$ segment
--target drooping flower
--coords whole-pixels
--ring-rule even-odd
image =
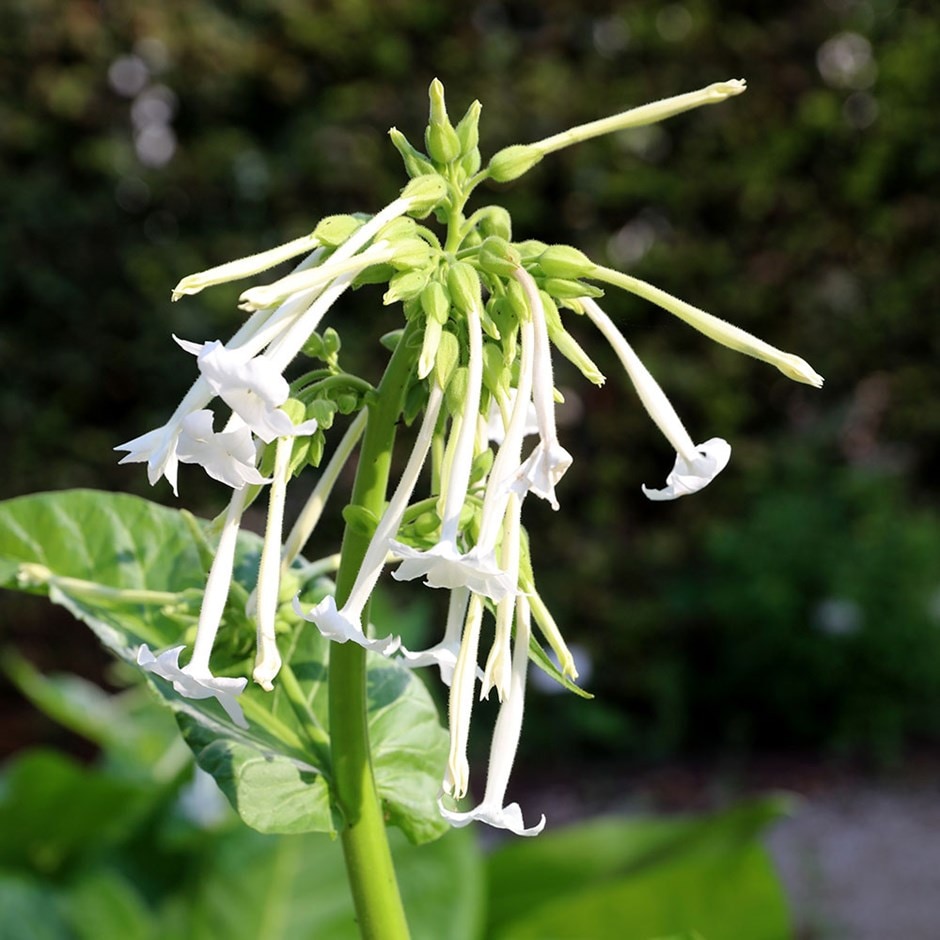
[[[262,485],[271,481],[260,474],[255,465],[257,460],[257,448],[249,428],[242,424],[227,431],[217,432],[213,431],[214,415],[210,410],[204,409],[190,413],[181,421],[176,453],[179,462],[200,464],[209,476],[235,489],[240,489],[248,484]]]
[[[281,407],[291,395],[289,385],[279,370],[262,355],[247,358],[242,350],[228,350],[221,341],[212,341],[200,344],[173,337],[184,350],[196,356],[199,368],[213,392],[223,400],[250,430],[267,444],[278,438],[314,433],[317,426],[315,421],[307,421],[295,426]]]
[[[141,644],[137,654],[137,663],[144,670],[171,682],[175,691],[186,698],[197,700],[215,698],[236,725],[245,729],[249,727],[237,698],[244,690],[247,684],[247,678],[215,677],[208,673],[200,673],[193,670],[191,663],[185,667],[179,667],[179,656],[186,647],[181,645],[166,650],[155,656],[146,644]]]
[[[584,297],[581,302],[588,316],[612,346],[633,384],[644,407],[654,422],[677,452],[675,467],[667,478],[665,488],[656,490],[643,486],[643,492],[649,498],[656,501],[673,499],[696,492],[712,481],[729,463],[731,446],[721,438],[714,438],[700,445],[694,444],[667,397],[622,334],[594,300]]]
[[[539,823],[531,827],[525,827],[520,806],[516,803],[505,804],[505,796],[520,737],[523,718],[530,629],[530,614],[525,596],[516,598],[516,634],[512,659],[512,670],[510,687],[502,702],[493,734],[484,797],[478,806],[466,812],[453,811],[440,804],[441,815],[456,827],[463,827],[473,821],[480,821],[497,828],[503,828],[521,836],[533,836],[539,834],[547,822],[543,814]],[[466,793],[455,782],[451,791],[454,798],[460,798]],[[458,772],[464,768],[458,763]]]

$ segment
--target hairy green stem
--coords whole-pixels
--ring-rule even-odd
[[[352,642],[331,645],[329,676],[329,707],[334,796],[346,823],[341,835],[348,876],[361,934],[364,940],[401,940],[410,936],[397,884],[382,812],[373,775],[367,720],[366,674],[366,650]],[[414,342],[419,332],[413,320],[403,333],[371,403],[351,501],[379,517],[384,507],[391,460],[397,425],[416,354]],[[368,535],[347,525],[344,536],[336,587],[336,604],[341,607],[349,595],[369,543]],[[368,607],[361,620],[368,624]]]

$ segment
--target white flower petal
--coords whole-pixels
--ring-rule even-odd
[[[655,490],[643,486],[642,490],[649,499],[656,501],[669,500],[693,493],[703,488],[715,478],[728,464],[731,452],[730,445],[721,438],[713,438],[703,444],[696,446],[697,456],[691,461],[678,454],[673,471],[668,475],[665,489]]]
[[[513,587],[506,573],[499,569],[492,555],[477,556],[473,551],[462,554],[453,542],[444,540],[426,551],[422,551],[392,540],[389,547],[392,552],[402,558],[401,566],[391,574],[397,580],[412,580],[425,576],[425,586],[452,589],[466,587],[472,592],[498,601],[512,592]]]
[[[216,433],[213,429],[214,414],[206,409],[191,413],[182,420],[177,452],[178,459],[185,463],[201,464],[209,476],[235,489],[240,489],[247,484],[265,484],[271,480],[261,476],[256,468],[257,450],[249,428],[243,425],[231,431]]]
[[[244,690],[247,684],[247,678],[214,677],[210,673],[194,675],[189,672],[188,667],[180,668],[178,661],[184,646],[173,647],[155,657],[147,645],[143,643],[138,650],[137,663],[145,670],[171,682],[175,691],[183,697],[196,700],[214,697],[225,711],[229,718],[238,726],[245,729],[249,727],[237,698]]]
[[[519,836],[537,836],[545,828],[546,818],[543,813],[539,823],[531,827],[525,828],[521,808],[518,803],[512,803],[504,807],[495,805],[491,806],[484,803],[472,810],[465,812],[455,812],[447,810],[439,799],[438,803],[441,816],[456,828],[461,828],[476,820],[496,828],[506,829]]]
[[[177,444],[180,427],[176,424],[167,424],[114,447],[115,451],[129,451],[118,463],[147,462],[149,484],[154,486],[161,476],[165,477],[172,487],[174,494],[178,496],[178,467]]]
[[[293,602],[294,611],[306,620],[314,623],[324,637],[338,643],[345,643],[351,641],[364,648],[388,656],[395,652],[401,645],[400,637],[390,636],[378,639],[370,639],[364,634],[360,621],[351,619],[344,609],[337,610],[335,598],[330,594],[305,613],[296,597]]]
[[[559,505],[555,492],[555,487],[573,461],[572,455],[557,442],[547,444],[543,438],[517,472],[511,489],[521,496],[530,491],[539,497],[548,501],[554,510],[558,511]]]

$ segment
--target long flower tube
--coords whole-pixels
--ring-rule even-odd
[[[247,678],[216,677],[212,673],[209,662],[231,584],[237,538],[248,489],[235,489],[230,500],[220,538],[207,580],[198,622],[193,654],[188,664],[181,668],[178,662],[183,646],[174,647],[155,656],[144,643],[138,650],[137,661],[142,668],[173,683],[174,689],[184,697],[196,699],[215,697],[235,723],[244,728],[248,727],[236,698],[247,685]]]
[[[293,437],[284,437],[277,440],[272,484],[269,489],[269,503],[264,540],[261,554],[257,584],[257,652],[252,678],[266,691],[273,690],[273,681],[281,667],[282,661],[277,646],[275,631],[275,621],[280,583],[280,552],[286,494],[293,441]]]
[[[480,594],[471,594],[461,642],[452,679],[448,708],[450,736],[450,749],[442,787],[443,791],[458,800],[466,795],[469,785],[469,766],[467,751],[478,669],[477,660],[483,612],[483,600]]]
[[[535,347],[534,356],[533,395],[540,437],[539,443],[519,470],[517,478],[517,488],[527,490],[548,501],[555,511],[560,508],[554,489],[572,462],[572,455],[562,447],[558,439],[555,420],[554,391],[550,344],[544,310],[537,286],[531,275],[520,267],[512,274],[523,288],[535,328],[534,333]]]
[[[337,609],[334,596],[329,595],[305,613],[295,597],[294,608],[301,617],[314,623],[323,635],[332,640],[342,643],[351,641],[388,656],[399,647],[400,641],[396,636],[373,640],[365,635],[361,621],[362,615],[386,562],[391,538],[396,533],[426,459],[432,441],[443,396],[440,386],[435,383],[431,388],[425,413],[414,447],[394,493],[374,532],[347,600],[341,609]]]
[[[468,812],[454,812],[440,804],[440,812],[454,827],[463,827],[474,821],[480,821],[497,828],[503,828],[521,836],[536,836],[542,831],[546,823],[544,813],[536,825],[529,827],[524,826],[521,808],[518,803],[505,804],[506,792],[521,733],[523,719],[529,638],[531,633],[529,608],[526,598],[520,595],[516,600],[516,632],[512,661],[511,686],[501,705],[492,739],[486,786],[483,799],[478,806]],[[451,794],[456,800],[466,794],[454,786]]]
[[[652,500],[668,500],[696,492],[712,481],[726,466],[730,458],[731,447],[724,439],[714,438],[700,445],[695,445],[667,397],[622,334],[595,301],[589,298],[582,298],[581,303],[587,315],[608,341],[624,367],[646,411],[677,453],[676,465],[668,477],[666,487],[658,490],[642,487],[644,494]]]
[[[482,334],[479,305],[475,302],[468,305],[466,312],[470,351],[466,394],[454,434],[454,444],[445,460],[446,471],[443,476],[444,496],[440,540],[429,549],[421,551],[396,541],[392,543],[391,550],[403,560],[393,575],[398,580],[411,580],[423,577],[426,586],[440,588],[468,587],[472,591],[498,600],[510,590],[510,586],[497,568],[472,553],[464,553],[458,543],[460,515],[467,497],[480,407],[483,372]]]

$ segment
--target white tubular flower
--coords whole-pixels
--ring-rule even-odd
[[[180,654],[185,647],[181,646],[174,647],[154,656],[147,645],[143,643],[138,650],[137,663],[144,670],[171,682],[175,691],[183,697],[196,700],[215,697],[233,723],[245,730],[249,727],[237,698],[246,688],[247,678],[236,678],[216,677],[209,675],[194,675],[190,670],[190,666],[180,668],[178,662]]]
[[[642,486],[644,494],[652,500],[669,500],[693,493],[705,487],[728,463],[731,451],[730,444],[719,438],[714,438],[700,445],[695,445],[665,394],[618,329],[598,305],[591,298],[583,298],[581,302],[587,314],[611,345],[624,367],[636,390],[644,407],[654,422],[677,452],[676,465],[667,478],[665,489],[656,490]]]
[[[461,799],[466,795],[469,785],[469,764],[467,758],[467,748],[472,711],[475,697],[474,693],[478,670],[477,659],[483,611],[482,596],[473,594],[470,599],[463,635],[454,670],[448,708],[450,735],[450,752],[442,786],[443,790],[457,800]]]
[[[515,487],[518,492],[530,491],[549,502],[556,511],[559,507],[555,492],[555,487],[571,464],[573,458],[559,443],[555,421],[554,391],[550,344],[544,310],[537,286],[531,276],[523,268],[517,268],[514,275],[524,289],[534,326],[534,352],[533,395],[540,436],[540,441],[518,472]]]
[[[228,262],[205,271],[184,277],[172,291],[172,300],[176,301],[185,295],[195,294],[207,287],[245,278],[269,269],[301,254],[314,251],[319,246],[319,241],[312,233],[266,251]]]
[[[397,532],[430,448],[443,396],[440,385],[432,385],[425,414],[414,447],[394,493],[373,535],[345,604],[338,610],[334,596],[328,596],[305,613],[295,597],[294,610],[305,619],[316,624],[321,633],[329,639],[342,643],[351,640],[364,647],[388,655],[401,645],[397,637],[372,640],[365,635],[362,623],[362,614],[384,567],[391,537]]]
[[[199,369],[211,388],[262,441],[269,443],[277,438],[312,434],[317,428],[317,421],[311,420],[295,426],[280,406],[289,399],[289,385],[279,370],[263,355],[247,358],[243,350],[229,350],[219,340],[199,344],[173,337],[184,350],[196,356]]]
[[[447,686],[451,686],[461,642],[462,631],[469,599],[469,590],[463,586],[452,590],[450,595],[447,618],[444,636],[439,643],[424,650],[410,651],[401,647],[402,658],[401,662],[408,667],[415,668],[434,665],[439,668],[442,683]]]
[[[529,637],[531,630],[529,609],[525,597],[519,596],[516,601],[517,609],[517,622],[515,644],[513,652],[511,686],[500,708],[492,740],[486,787],[482,802],[469,812],[452,812],[439,803],[441,815],[454,827],[463,827],[474,821],[479,821],[494,827],[506,829],[520,836],[536,836],[544,829],[546,818],[542,815],[540,822],[532,827],[525,828],[519,803],[504,804],[506,791],[520,737],[523,718]]]
[[[187,415],[181,422],[179,439],[176,448],[176,454],[180,462],[200,464],[209,476],[235,489],[240,489],[247,484],[264,484],[270,482],[256,470],[257,450],[249,428],[242,424],[231,430],[217,433],[213,431],[214,414],[209,410],[198,410]]]
[[[450,471],[447,476],[440,539],[436,545],[426,551],[418,550],[392,540],[391,550],[402,559],[402,563],[392,576],[398,580],[413,580],[425,576],[425,585],[437,588],[467,587],[476,594],[482,594],[495,600],[505,597],[513,588],[493,558],[473,553],[463,553],[457,544],[460,515],[466,500],[472,464],[482,385],[483,366],[482,355],[482,333],[479,309],[472,304],[466,312],[470,345],[467,394],[456,430]]]
[[[510,692],[511,678],[511,630],[515,605],[515,589],[512,594],[501,599],[497,605],[495,637],[485,666],[481,689],[481,698],[487,697],[490,690],[495,687],[500,701],[504,701]],[[519,579],[521,510],[522,500],[517,494],[511,493],[505,517],[501,561],[506,576],[515,588]]]
[[[274,689],[272,681],[280,670],[282,662],[276,643],[275,625],[280,579],[280,555],[286,492],[289,475],[293,438],[279,438],[276,446],[273,479],[269,492],[269,502],[264,541],[260,560],[256,592],[257,648],[253,679],[267,691]]]
[[[198,623],[193,655],[187,667],[194,675],[211,675],[209,664],[211,652],[222,617],[231,584],[238,533],[247,498],[247,487],[233,492],[226,514],[222,530],[205,587]]]

